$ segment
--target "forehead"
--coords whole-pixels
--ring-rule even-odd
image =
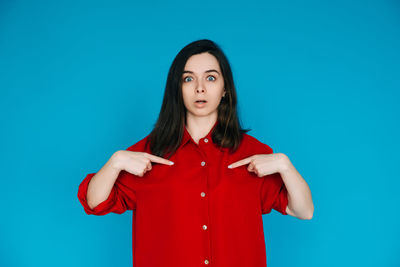
[[[200,54],[192,55],[186,62],[184,70],[187,71],[191,71],[200,73],[210,69],[215,69],[219,71],[220,73],[220,69],[218,60],[214,56],[209,53],[205,52]]]

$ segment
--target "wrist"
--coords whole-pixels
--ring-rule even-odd
[[[277,153],[278,159],[278,168],[280,173],[282,173],[287,172],[290,168],[291,163],[290,162],[289,158],[285,154],[281,153]]]
[[[108,162],[109,167],[115,171],[121,171],[120,156],[120,152],[118,151],[116,151],[110,158]]]

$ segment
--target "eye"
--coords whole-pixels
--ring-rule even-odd
[[[211,75],[206,78],[210,81],[213,81],[217,79],[213,76]],[[210,80],[207,78],[211,78],[210,77],[214,79]]]
[[[183,79],[185,83],[186,82],[188,81],[187,78],[193,79],[191,78],[193,77],[188,76]]]

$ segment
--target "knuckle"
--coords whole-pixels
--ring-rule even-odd
[[[287,158],[287,155],[283,154],[285,153],[278,152],[280,153],[277,153],[280,159],[281,158],[282,159]]]
[[[120,158],[121,152],[121,150],[118,150],[114,152],[112,156],[112,157],[116,158]]]

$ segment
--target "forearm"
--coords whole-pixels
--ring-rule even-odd
[[[87,202],[90,208],[93,209],[100,203],[107,199],[121,170],[115,166],[115,160],[116,154],[114,153],[113,155],[107,162],[92,178],[89,183],[87,193]]]
[[[314,209],[310,188],[306,182],[290,161],[288,157],[284,153],[279,153],[280,158],[279,162],[280,162],[279,172],[285,185],[288,192],[288,199],[289,201],[288,206],[290,210],[294,213],[296,217],[303,219],[311,219],[313,215]]]

